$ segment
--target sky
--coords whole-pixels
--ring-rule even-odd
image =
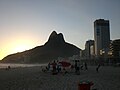
[[[10,54],[19,52],[27,50],[35,47],[38,46],[44,45],[44,44],[48,39],[52,31],[56,31],[58,33],[63,33],[65,41],[75,45],[80,48],[83,49],[85,48],[85,42],[88,40],[94,40],[94,26],[93,22],[97,19],[102,19],[109,20],[110,22],[110,36],[111,40],[120,39],[120,0],[0,0],[0,59],[1,59]]]

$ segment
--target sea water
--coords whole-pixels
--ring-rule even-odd
[[[9,65],[11,68],[24,67],[28,67],[41,66],[46,66],[48,64],[17,64],[5,63],[6,64],[0,63],[0,68],[7,68]]]

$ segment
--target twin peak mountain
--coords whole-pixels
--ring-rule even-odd
[[[55,31],[53,31],[50,36],[48,40],[44,45],[35,47],[35,48],[28,50],[27,50],[23,52],[13,54],[6,56],[8,57],[3,58],[2,62],[7,63],[45,63],[55,60],[59,57],[61,57],[65,58],[70,57],[74,55],[79,55],[80,53],[80,51],[81,49],[69,43],[65,42],[64,38],[62,33],[57,34]]]

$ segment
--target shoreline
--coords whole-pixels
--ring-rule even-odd
[[[16,68],[25,67],[29,67],[42,66],[46,66],[48,64],[43,63],[45,64],[37,64],[39,63],[33,64],[27,64],[15,63],[0,63],[0,70],[1,68],[4,69],[8,68],[9,65],[11,68]]]

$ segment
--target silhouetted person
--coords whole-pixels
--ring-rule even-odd
[[[53,74],[56,74],[56,66],[57,64],[54,60],[53,65]]]
[[[85,70],[89,70],[88,69],[86,61],[84,64],[85,66]]]
[[[48,70],[50,70],[50,63],[48,63]]]
[[[80,73],[80,68],[77,61],[75,61],[75,72],[78,76]]]
[[[99,72],[100,65],[99,63],[96,69],[97,72]]]
[[[59,73],[61,70],[61,66],[58,62],[57,67],[57,72]]]
[[[71,69],[75,68],[74,67],[74,65],[71,65]]]
[[[67,74],[68,72],[65,68],[64,66],[63,71],[63,75]]]
[[[80,69],[83,70],[83,65],[82,66],[81,64]]]
[[[10,70],[11,68],[9,65],[6,69],[6,70]]]
[[[10,65],[9,67],[8,65],[8,69],[11,69]]]
[[[76,74],[79,75],[80,75],[80,68],[81,67],[77,66],[77,70]]]
[[[75,61],[75,74],[77,71],[77,61]]]

